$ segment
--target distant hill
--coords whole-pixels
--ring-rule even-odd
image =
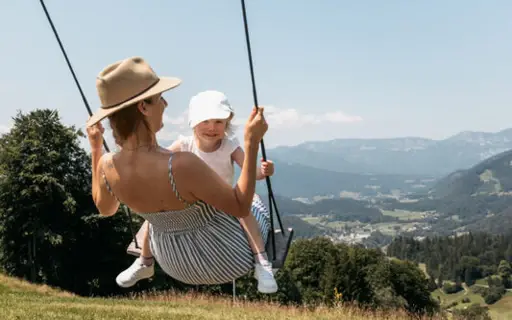
[[[294,233],[293,240],[304,238],[313,238],[319,236],[325,236],[332,235],[333,231],[329,228],[316,226],[304,221],[300,218],[292,216],[286,216],[282,217],[283,227],[286,229],[290,227],[294,229]],[[274,229],[280,229],[279,222],[275,219]]]
[[[430,176],[406,175],[364,174],[338,172],[315,168],[310,166],[289,163],[279,160],[275,162],[275,173],[271,178],[272,186],[276,194],[291,198],[297,198],[301,197],[310,198],[316,196],[330,196],[339,197],[341,192],[347,192],[358,193],[361,197],[397,193],[405,194],[417,192],[419,190],[426,190],[434,184],[434,178]],[[257,193],[266,192],[266,182],[263,180],[257,183]],[[239,169],[237,168],[236,176],[238,177],[239,173]]]
[[[483,231],[488,232],[494,234],[504,234],[510,232],[512,229],[512,203],[509,203],[508,207],[504,210],[496,214],[490,216],[483,219],[480,219],[467,225],[465,229],[472,231]]]
[[[357,173],[429,175],[441,176],[460,169],[467,169],[487,158],[512,148],[512,128],[494,133],[465,131],[443,140],[437,140],[415,137],[410,137],[386,139],[339,139],[327,141],[315,141],[305,142],[296,146],[279,147],[268,150],[269,158],[333,171]]]
[[[398,219],[390,216],[383,215],[381,211],[373,205],[371,201],[363,200],[357,200],[349,198],[325,199],[309,203],[303,203],[299,201],[280,196],[275,196],[277,207],[284,223],[285,219],[288,218],[290,223],[294,223],[295,216],[321,216],[331,221],[359,221],[365,223],[373,223],[395,221]],[[310,232],[318,232],[328,234],[333,230],[323,229],[311,229]],[[264,203],[269,206],[268,195],[262,194],[261,196]],[[277,220],[273,220],[277,223]]]
[[[393,208],[420,211],[435,211],[440,215],[433,225],[432,232],[445,233],[455,231],[465,231],[470,230],[492,232],[503,232],[512,228],[512,149],[491,157],[468,169],[454,172],[439,180],[430,191],[416,202],[408,203],[400,203],[395,200],[386,200],[383,205],[388,209]]]
[[[459,170],[439,180],[434,186],[431,192],[433,196],[437,198],[454,197],[483,194],[500,194],[507,193],[512,191],[512,149],[489,158],[466,170]]]

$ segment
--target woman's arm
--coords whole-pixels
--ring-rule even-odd
[[[258,150],[258,143],[246,143],[245,152],[241,174],[234,188],[227,183],[203,161],[193,153],[179,153],[174,155],[173,160],[174,174],[176,183],[179,187],[180,194],[186,193],[190,197],[197,200],[201,200],[211,205],[220,210],[237,217],[244,217],[249,214],[255,190],[256,176],[256,161]]]
[[[110,162],[110,155],[107,154],[103,155],[102,153],[102,149],[93,149],[91,153],[92,159],[92,194],[93,200],[97,208],[102,216],[110,216],[114,215],[117,211],[120,205],[118,201],[114,195],[110,193],[108,189],[104,179],[102,175],[102,170],[105,170],[102,165],[102,164],[106,159],[109,164]]]

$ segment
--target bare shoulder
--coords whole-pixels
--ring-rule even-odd
[[[104,153],[100,159],[100,161],[104,164],[105,168],[109,168],[110,169],[114,167],[113,161],[114,159],[114,154],[112,153]]]
[[[198,156],[191,152],[177,152],[172,154],[172,164],[173,172],[177,173],[180,172],[187,173],[192,172],[199,167],[204,163]]]
[[[204,182],[209,180],[209,168],[196,154],[189,152],[180,152],[172,154],[171,164],[172,172],[176,186],[182,197],[189,202],[199,200],[194,194],[195,189]]]
[[[96,170],[105,171],[110,171],[115,168],[114,167],[113,156],[115,155],[112,153],[104,153],[100,158],[97,165]]]

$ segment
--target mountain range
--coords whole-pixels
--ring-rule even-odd
[[[384,195],[401,196],[427,192],[433,187],[438,179],[446,179],[449,174],[470,168],[482,161],[512,148],[512,128],[494,133],[469,131],[462,132],[443,140],[409,137],[386,139],[338,139],[327,141],[310,141],[294,146],[284,146],[273,148],[267,148],[267,157],[275,162],[275,173],[271,180],[274,193],[291,198],[303,198],[310,200],[315,197],[338,197],[344,193],[354,198],[376,197]],[[265,181],[259,181],[257,187],[257,193],[265,193],[267,188]],[[166,141],[161,145],[170,145],[172,141]],[[241,170],[236,166],[237,177]]]
[[[295,214],[308,215],[328,212],[332,217],[342,221],[346,219],[372,222],[383,221],[387,218],[370,209],[377,207],[387,210],[396,209],[435,213],[427,219],[432,228],[415,231],[415,235],[450,234],[472,230],[499,233],[509,230],[512,226],[512,129],[495,133],[464,132],[442,141],[403,138],[375,140],[335,140],[328,142],[308,142],[296,147],[277,148],[268,150],[268,157],[276,160],[276,170],[272,183],[274,192],[284,197],[279,198],[278,203],[284,213],[284,220]],[[369,167],[370,161],[358,163],[347,161],[357,153],[356,142],[361,145],[381,145],[373,150],[377,154],[391,154],[394,148],[396,161],[409,168],[409,174],[397,174],[390,170],[369,170],[362,172],[364,166]],[[286,221],[301,228],[301,234],[329,231],[300,227],[297,221]],[[430,169],[414,170],[414,158],[421,159],[421,165],[430,165]],[[303,197],[315,200],[308,205],[289,199]],[[266,194],[265,181],[258,183],[258,194]],[[351,193],[356,200],[338,197],[341,192]],[[340,158],[344,168],[336,167],[336,157]],[[338,146],[339,154],[334,153],[335,148],[326,149],[327,145]],[[320,195],[332,195],[332,200],[324,199]],[[382,162],[391,161],[389,157],[381,157]],[[341,172],[350,166],[354,172]],[[374,164],[380,159],[375,155]],[[303,156],[293,158],[294,153]],[[399,195],[396,199],[388,195]],[[424,158],[419,157],[420,151]]]
[[[466,131],[442,140],[437,140],[415,137],[409,137],[385,139],[337,139],[326,141],[315,141],[305,142],[295,146],[283,146],[269,149],[267,153],[270,159],[285,161],[289,164],[298,164],[331,171],[354,173],[389,174],[433,176],[441,177],[456,170],[469,168],[483,160],[507,150],[512,149],[512,129],[507,129],[495,133]]]
[[[372,174],[350,173],[321,169],[306,165],[289,163],[275,160],[275,172],[271,179],[271,183],[274,193],[291,198],[302,198],[306,201],[310,200],[315,197],[339,197],[344,193],[352,197],[357,198],[377,197],[384,195],[405,195],[415,193],[422,190],[426,190],[434,184],[435,180],[432,176],[389,174]],[[257,193],[267,193],[267,186],[265,180],[257,182]],[[237,167],[236,174],[238,178],[240,170]]]

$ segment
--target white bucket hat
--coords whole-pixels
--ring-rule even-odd
[[[212,90],[208,90],[199,93],[191,98],[189,105],[188,123],[191,128],[193,128],[202,121],[213,119],[228,119],[234,112],[225,94],[221,92]]]

